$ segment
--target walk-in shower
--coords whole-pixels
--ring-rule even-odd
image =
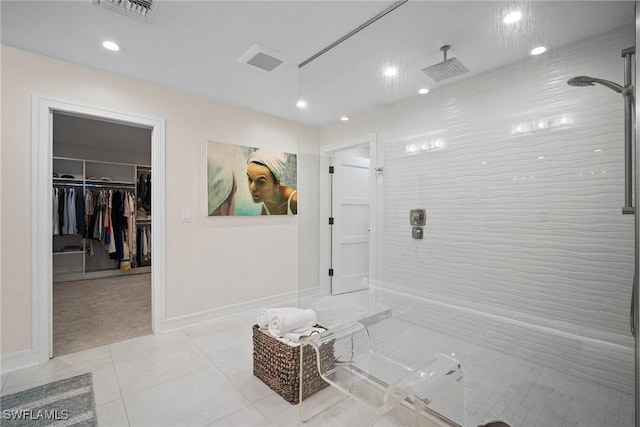
[[[604,86],[614,91],[623,95],[624,101],[624,118],[625,176],[625,203],[622,210],[623,214],[634,214],[635,210],[633,206],[632,195],[632,181],[633,177],[632,170],[633,165],[632,156],[633,137],[635,128],[634,122],[634,101],[633,70],[633,65],[632,58],[635,54],[635,47],[631,47],[623,49],[621,55],[624,61],[624,86],[604,79],[586,76],[579,76],[571,78],[567,81],[567,85],[579,87],[594,86],[597,84]]]
[[[466,425],[471,427],[496,418],[520,427],[640,426],[634,418],[636,342],[630,331],[630,306],[635,270],[635,222],[632,178],[635,40],[634,5],[624,1],[526,2],[521,23],[502,23],[514,4],[502,2],[408,2],[300,69],[300,95],[315,109],[329,112],[321,124],[317,190],[331,180],[322,166],[329,163],[322,151],[372,134],[377,157],[371,164],[374,193],[373,223],[354,224],[356,216],[332,219],[334,224],[357,225],[375,241],[375,278],[366,298],[359,300],[354,293],[337,297],[322,295],[330,304],[317,320],[337,323],[340,315],[359,315],[378,304],[391,309],[393,323],[371,325],[371,346],[407,366],[419,367],[435,353],[453,355],[464,367]],[[449,44],[468,72],[436,83],[421,69],[442,60],[438,47]],[[330,223],[318,208],[316,229],[301,229],[300,247],[330,232]],[[411,239],[410,209],[425,209],[423,239]],[[329,280],[330,253],[320,246],[318,289]],[[397,66],[397,78],[384,77],[385,66]],[[547,52],[536,56],[529,53],[544,40]],[[557,28],[580,32],[567,38]],[[350,200],[353,212],[357,212],[359,200]],[[356,110],[366,100],[373,108]],[[363,300],[371,305],[355,307],[353,302]],[[366,255],[347,265],[355,268]],[[307,275],[301,283],[312,283]]]

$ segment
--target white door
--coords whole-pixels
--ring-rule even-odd
[[[370,160],[345,153],[337,153],[332,156],[334,172],[331,180],[332,184],[332,215],[333,220],[332,233],[332,263],[333,275],[331,279],[331,293],[335,295],[364,289],[368,287],[369,267],[369,235],[370,231],[369,216],[370,205],[369,194]]]

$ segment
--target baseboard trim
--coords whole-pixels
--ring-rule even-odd
[[[230,305],[218,308],[171,318],[167,319],[157,326],[155,333],[163,333],[187,327],[191,327],[206,322],[216,320],[235,315],[251,312],[257,313],[257,311],[265,307],[282,306],[297,306],[300,298],[317,295],[319,290],[316,288],[306,290],[290,292]]]
[[[40,356],[39,352],[30,349],[2,355],[0,372],[5,373],[38,365],[40,362]]]

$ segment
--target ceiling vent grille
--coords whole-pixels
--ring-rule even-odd
[[[144,20],[150,16],[154,4],[154,0],[94,0],[94,3],[136,18]]]
[[[251,48],[240,57],[238,61],[258,68],[264,71],[270,72],[274,70],[286,61],[286,58],[282,55],[272,50],[258,44],[254,44]]]

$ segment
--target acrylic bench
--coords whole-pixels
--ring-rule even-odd
[[[340,398],[346,397],[355,399],[374,409],[379,415],[389,416],[404,425],[423,426],[465,426],[464,391],[464,378],[462,366],[454,357],[442,354],[423,358],[425,365],[418,367],[405,365],[385,355],[383,349],[372,349],[369,329],[366,321],[351,321],[344,324],[331,328],[325,332],[303,339],[303,343],[309,345],[315,350],[318,372],[325,381],[340,392]],[[336,397],[328,398],[321,392],[304,400],[300,397],[300,413],[302,421],[307,421],[324,411],[337,402]],[[320,364],[321,349],[325,346],[332,346],[334,354],[332,363],[327,363],[325,357]],[[384,321],[384,316],[374,321]]]

